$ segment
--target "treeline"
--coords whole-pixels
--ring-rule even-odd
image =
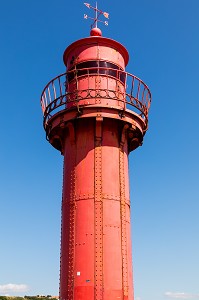
[[[0,296],[0,300],[57,300],[57,299],[52,297],[51,295],[46,295],[48,296],[30,296],[18,297],[4,296]]]
[[[30,300],[57,300],[57,299],[52,297],[51,295],[46,295],[48,296],[24,296],[24,299],[23,300],[25,299]],[[21,300],[19,299],[13,299],[16,300]]]
[[[14,297],[4,296],[0,296],[0,300],[14,300],[12,299],[17,300],[24,300],[24,298],[22,297]]]

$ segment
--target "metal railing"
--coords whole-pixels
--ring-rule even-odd
[[[129,73],[119,70],[109,68],[100,67],[96,68],[89,68],[69,71],[56,77],[49,82],[44,89],[41,96],[41,103],[44,119],[44,124],[58,112],[69,109],[71,103],[79,108],[79,103],[81,107],[81,100],[95,99],[99,98],[117,100],[124,103],[124,109],[130,109],[140,115],[143,119],[147,127],[148,119],[148,113],[151,102],[151,94],[149,89],[143,81],[137,77]],[[103,85],[98,84],[97,88],[93,86],[93,79],[98,78],[103,79]],[[84,79],[84,85],[80,84],[82,79]],[[113,86],[113,82],[115,82],[114,88]]]

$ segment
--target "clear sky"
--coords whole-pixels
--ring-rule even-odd
[[[117,40],[126,46],[130,55],[130,60],[127,70],[144,80],[152,90],[153,100],[149,117],[149,128],[143,146],[130,155],[129,163],[131,191],[135,300],[199,299],[199,135],[198,131],[199,91],[199,0],[193,0],[122,0],[99,0],[98,5],[101,9],[110,13],[109,27],[101,26],[103,35]],[[81,0],[29,0],[0,0],[0,135],[1,139],[0,160],[0,295],[24,295],[47,294],[58,295],[59,275],[60,217],[62,178],[62,156],[45,141],[45,135],[42,125],[42,115],[40,107],[40,95],[47,82],[65,70],[62,60],[62,55],[65,49],[71,42],[89,35],[89,21],[83,19],[83,13],[90,13]],[[88,0],[90,4],[95,4],[93,0]]]

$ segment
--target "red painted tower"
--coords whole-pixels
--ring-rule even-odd
[[[116,41],[102,36],[99,28],[93,28],[89,37],[81,39],[73,43],[65,50],[63,58],[66,69],[66,73],[59,75],[48,83],[41,96],[41,102],[44,118],[44,126],[47,138],[51,145],[60,151],[64,157],[62,210],[60,276],[60,300],[133,300],[132,256],[131,250],[130,209],[128,167],[128,154],[142,144],[143,137],[147,129],[148,111],[151,100],[150,91],[143,81],[125,71],[129,56],[125,47]]]

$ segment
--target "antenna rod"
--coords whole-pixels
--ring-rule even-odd
[[[96,0],[96,17],[95,26],[97,29],[97,25],[98,15],[97,11],[98,13],[97,2]]]

